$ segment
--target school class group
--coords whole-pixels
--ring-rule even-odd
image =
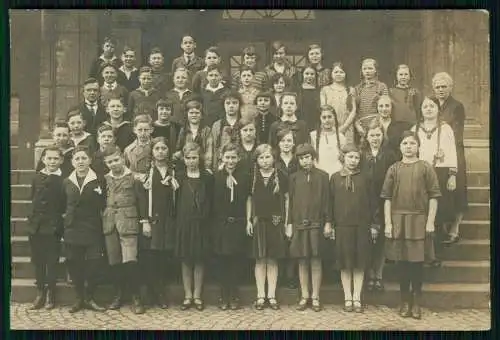
[[[161,49],[151,49],[146,65],[137,69],[135,49],[125,47],[120,57],[115,54],[115,40],[106,37],[101,54],[93,63],[89,77],[82,85],[84,101],[69,111],[65,121],[54,121],[52,132],[54,144],[44,149],[32,185],[33,210],[29,218],[31,255],[36,274],[37,295],[31,309],[55,308],[58,258],[63,254],[75,293],[71,314],[86,309],[99,311],[120,309],[130,299],[133,313],[145,313],[147,303],[166,309],[172,303],[165,292],[174,275],[181,275],[184,295],[179,308],[204,310],[203,287],[207,259],[215,261],[215,277],[220,288],[219,309],[232,311],[240,308],[239,289],[243,260],[255,259],[254,273],[257,294],[252,308],[280,310],[276,294],[279,272],[287,273],[280,279],[299,283],[296,310],[323,310],[320,292],[325,260],[332,261],[340,272],[345,312],[363,313],[362,291],[383,295],[383,270],[386,259],[396,263],[401,295],[399,316],[421,319],[423,265],[440,266],[440,251],[459,240],[459,226],[467,204],[463,138],[464,106],[450,95],[454,80],[445,72],[436,73],[432,80],[433,93],[425,96],[411,85],[412,74],[408,65],[395,66],[396,79],[392,88],[378,80],[377,61],[367,57],[360,65],[361,80],[353,87],[346,84],[346,73],[341,61],[325,68],[320,44],[313,44],[305,51],[308,63],[302,68],[293,67],[286,57],[286,45],[274,41],[272,63],[257,70],[258,55],[251,44],[242,50],[242,67],[232,75],[224,70],[218,47],[207,48],[203,58],[197,55],[195,38],[186,34],[180,42],[181,54],[167,71]],[[115,292],[111,304],[103,308],[93,296],[102,282],[99,270],[104,262]],[[172,268],[180,268],[180,273],[172,273]]]

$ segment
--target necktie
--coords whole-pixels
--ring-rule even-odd
[[[93,114],[94,115],[96,115],[96,105],[94,104],[90,104],[89,106],[91,111]]]

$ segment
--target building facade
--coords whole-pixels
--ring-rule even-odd
[[[68,109],[82,99],[81,84],[88,75],[91,63],[99,54],[100,44],[105,36],[112,34],[118,42],[116,51],[120,54],[125,44],[138,50],[138,63],[143,63],[148,52],[153,47],[161,48],[165,56],[165,63],[168,69],[173,59],[181,54],[180,41],[183,34],[190,34],[196,39],[198,56],[209,46],[216,45],[220,48],[225,68],[234,70],[238,68],[242,48],[250,42],[255,46],[260,56],[259,63],[263,66],[271,62],[271,43],[277,39],[285,43],[290,61],[298,66],[304,65],[308,44],[319,43],[323,48],[324,63],[327,67],[337,60],[345,64],[349,85],[359,83],[360,65],[362,58],[372,57],[378,60],[380,79],[390,86],[394,83],[396,65],[404,63],[410,65],[415,77],[413,84],[425,93],[431,94],[431,78],[434,73],[444,71],[449,72],[455,81],[454,94],[466,107],[468,133],[471,138],[488,138],[489,125],[490,89],[490,70],[489,17],[487,12],[454,10],[431,11],[377,10],[351,11],[327,10],[90,10],[11,10],[11,82],[12,104],[11,117],[13,130],[12,143],[30,150],[39,138],[46,135],[52,122],[58,117],[64,117]]]

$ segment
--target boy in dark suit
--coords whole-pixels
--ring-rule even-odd
[[[100,91],[101,95],[101,104],[106,105],[107,100],[111,98],[121,98],[124,103],[126,103],[128,99],[129,94],[125,87],[117,83],[118,73],[118,69],[114,66],[110,64],[105,64],[102,69],[102,74],[104,81]]]
[[[74,147],[72,140],[70,138],[70,134],[69,127],[67,123],[63,121],[56,121],[53,128],[52,134],[52,138],[56,146],[61,150],[62,156],[62,163],[60,166],[62,173],[62,178],[68,177],[70,173],[74,170],[72,163],[72,154]],[[42,157],[38,162],[35,170],[38,172],[42,170],[45,166]]]
[[[96,152],[94,153],[91,165],[91,167],[96,173],[99,179],[103,180],[105,175],[109,170],[104,161],[103,152],[109,147],[114,147],[116,139],[115,136],[114,131],[112,126],[106,124],[102,124],[99,128],[97,132],[97,138],[98,148]]]
[[[196,43],[193,37],[189,35],[184,35],[182,38],[181,45],[180,45],[184,55],[178,57],[173,60],[172,67],[172,75],[177,68],[186,68],[192,76],[198,71],[204,69],[204,62],[203,58],[195,55]],[[189,83],[191,83],[191,79],[189,79]]]
[[[37,173],[32,181],[31,190],[32,209],[29,219],[29,237],[31,252],[31,261],[35,268],[37,295],[30,309],[40,309],[46,304],[46,309],[53,309],[55,305],[55,292],[57,272],[57,265],[59,261],[60,241],[62,235],[63,225],[62,216],[64,212],[63,178],[60,167],[63,159],[62,150],[56,145],[51,145],[44,150],[41,158],[44,168]]]
[[[75,169],[63,183],[63,191],[65,195],[64,231],[63,235],[66,255],[66,259],[76,294],[76,301],[70,309],[70,313],[75,313],[85,308],[97,311],[104,311],[105,309],[96,303],[93,296],[98,283],[99,271],[102,265],[103,255],[103,238],[101,214],[105,206],[105,190],[104,183],[100,182],[95,172],[90,168],[91,160],[90,154],[87,148],[81,146],[74,149],[72,160]],[[87,281],[87,288],[84,287]]]
[[[133,173],[125,165],[120,149],[115,146],[107,148],[103,154],[104,160],[110,171],[105,176],[107,192],[106,193],[107,201],[103,216],[103,228],[108,261],[112,269],[112,273],[115,289],[115,297],[109,309],[119,309],[122,304],[122,297],[126,282],[130,289],[133,296],[133,313],[138,314],[144,313],[144,309],[139,292],[140,283],[137,263],[138,241],[138,236],[140,229],[151,230],[147,216],[147,203],[146,192],[141,182],[135,179]],[[138,227],[141,222],[142,228]]]
[[[70,109],[70,112],[75,110],[79,110],[82,115],[85,122],[85,130],[91,134],[95,135],[98,127],[107,119],[107,115],[103,105],[99,100],[100,92],[99,81],[95,78],[89,78],[83,82],[83,92],[84,102],[76,107]]]
[[[149,57],[149,65],[151,68],[151,72],[153,80],[153,87],[160,91],[163,95],[170,86],[170,76],[164,66],[164,58],[163,54],[160,49],[156,47],[151,50]]]
[[[153,79],[152,70],[149,66],[140,67],[139,76],[139,80],[140,86],[130,93],[128,101],[126,120],[132,121],[136,116],[143,114],[151,115],[152,119],[155,115],[155,106],[157,101],[164,95],[153,86]]]
[[[118,83],[125,87],[129,93],[136,89],[140,86],[139,81],[139,70],[135,67],[136,57],[136,51],[129,47],[125,46],[123,51],[121,59],[122,59],[123,64],[118,70],[118,77],[117,79]]]
[[[120,59],[115,55],[115,51],[116,41],[110,37],[106,37],[103,42],[102,49],[102,53],[92,64],[90,72],[89,77],[95,78],[99,80],[99,84],[103,84],[103,80],[101,74],[103,65],[108,64],[112,64],[118,69],[122,63]]]

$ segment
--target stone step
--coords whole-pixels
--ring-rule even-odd
[[[25,170],[17,169],[13,169],[15,170],[11,170],[10,174],[11,180],[11,184],[30,184],[35,173],[36,172],[32,169]]]
[[[422,299],[422,305],[429,308],[466,308],[470,309],[479,308],[487,308],[490,301],[490,285],[486,283],[424,283]],[[400,299],[399,285],[395,283],[387,283],[385,292],[380,294],[368,293],[364,294],[364,302],[368,305],[384,305],[395,308],[399,303]],[[11,283],[11,302],[24,303],[32,302],[36,294],[32,279],[13,279]],[[344,296],[340,284],[324,284],[321,289],[320,297],[324,304],[343,304]],[[298,289],[278,288],[276,296],[282,305],[293,305],[297,303],[299,296]],[[57,300],[60,305],[67,306],[74,302],[74,294],[71,287],[66,283],[60,283],[57,288]],[[251,308],[251,303],[256,299],[256,291],[255,284],[240,286],[240,297],[244,308]],[[212,283],[204,286],[203,297],[206,304],[216,306],[219,295],[220,288]],[[111,286],[100,286],[96,293],[96,300],[103,305],[107,305],[111,302],[113,295]],[[180,304],[184,296],[182,285],[176,284],[168,288],[168,296],[173,305]],[[173,306],[170,308],[178,308]]]
[[[491,220],[490,211],[490,204],[488,203],[469,203],[467,211],[465,213],[463,218],[467,220]]]
[[[490,239],[461,239],[460,241],[453,245],[444,248],[442,256],[443,256],[443,260],[452,261],[471,261],[490,260]],[[27,236],[11,236],[11,252],[12,256],[30,256],[30,246]]]
[[[444,261],[441,268],[434,268],[426,267],[424,271],[425,282],[440,283],[461,283],[486,283],[490,282],[490,261]],[[23,256],[14,256],[12,259],[12,278],[26,279],[35,278],[34,266],[30,262],[30,258]],[[396,266],[392,264],[387,264],[384,269],[384,279],[388,282],[398,282],[398,274]],[[64,262],[64,258],[61,258],[58,268],[58,277],[63,280],[67,278]],[[207,269],[213,272],[215,268],[208,267]],[[176,275],[180,280],[180,270]],[[325,278],[325,281],[332,281]],[[330,270],[325,267],[325,271]]]

